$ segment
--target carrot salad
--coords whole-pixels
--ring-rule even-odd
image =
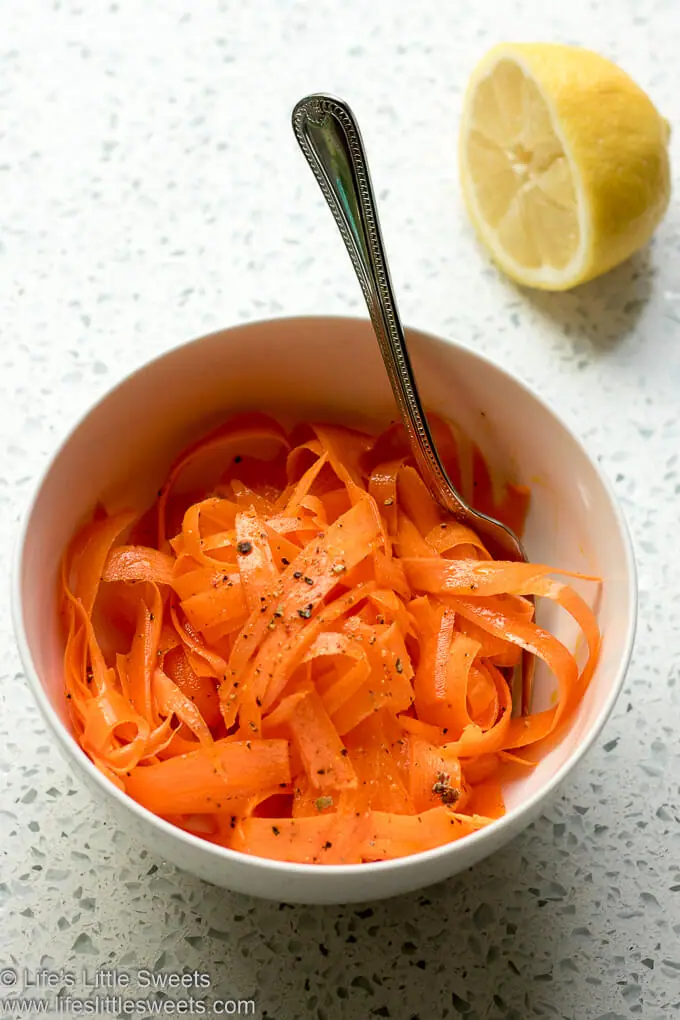
[[[443,513],[413,467],[402,426],[393,425],[377,437],[334,425],[302,425],[289,432],[263,413],[239,414],[177,457],[151,509],[110,514],[100,506],[72,540],[64,556],[60,579],[60,603],[65,633],[64,682],[73,729],[84,752],[110,781],[149,810],[191,833],[233,850],[283,861],[330,864],[378,861],[416,853],[465,837],[505,814],[503,787],[510,777],[534,767],[542,749],[556,740],[581,699],[596,665],[600,636],[592,608],[547,565],[494,561],[477,534]],[[511,483],[497,491],[480,451],[435,417],[431,426],[451,480],[477,507],[521,533],[530,495]],[[511,676],[525,649],[544,662],[557,682],[553,707],[521,718],[512,712]],[[582,669],[562,642],[534,622],[533,596],[552,599],[576,619],[588,649]]]

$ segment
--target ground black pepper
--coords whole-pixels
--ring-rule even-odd
[[[432,787],[432,793],[439,798],[444,805],[454,805],[460,796],[460,791],[450,785],[450,776],[442,772],[437,775],[437,780]]]

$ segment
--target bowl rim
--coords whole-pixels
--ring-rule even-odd
[[[46,721],[63,749],[67,761],[74,760],[103,792],[136,816],[140,824],[154,828],[183,845],[188,853],[205,854],[213,860],[275,874],[307,875],[319,882],[324,877],[347,878],[414,869],[452,854],[463,844],[471,849],[489,839],[491,834],[501,837],[503,829],[512,831],[523,816],[530,820],[593,746],[608,719],[621,692],[632,654],[637,626],[638,604],[637,569],[629,527],[611,482],[574,431],[542,396],[512,370],[463,342],[412,326],[405,326],[406,335],[414,334],[434,346],[457,349],[500,374],[531,398],[556,422],[581,452],[593,470],[604,492],[624,550],[624,570],[629,615],[613,682],[597,715],[579,744],[546,783],[523,802],[489,825],[458,840],[407,856],[381,861],[350,864],[310,864],[281,861],[247,854],[213,843],[170,823],[141,805],[106,778],[85,753],[55,711],[39,678],[27,640],[21,586],[24,551],[34,509],[47,478],[63,452],[91,415],[134,378],[182,350],[236,330],[260,329],[279,324],[344,322],[348,325],[370,327],[370,319],[360,316],[302,314],[274,316],[237,323],[181,342],[134,367],[82,411],[68,428],[38,474],[20,519],[11,566],[11,610],[16,643],[29,687]]]

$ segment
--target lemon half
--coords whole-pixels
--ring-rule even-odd
[[[460,138],[460,169],[464,197],[474,226],[496,262],[512,278],[527,286],[563,291],[609,270],[646,243],[665,212],[671,194],[668,149],[669,128],[646,94],[616,64],[589,50],[564,44],[501,44],[490,51],[473,72],[465,98]]]

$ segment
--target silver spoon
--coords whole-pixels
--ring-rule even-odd
[[[313,94],[298,102],[291,116],[296,138],[334,216],[360,283],[398,407],[419,472],[435,500],[458,520],[478,532],[494,559],[527,561],[527,556],[519,539],[510,528],[468,505],[450,481],[437,450],[419,396],[393,291],[364,147],[355,117],[344,101],[325,94]],[[533,658],[524,656],[521,686],[521,712],[526,715],[529,710]]]

